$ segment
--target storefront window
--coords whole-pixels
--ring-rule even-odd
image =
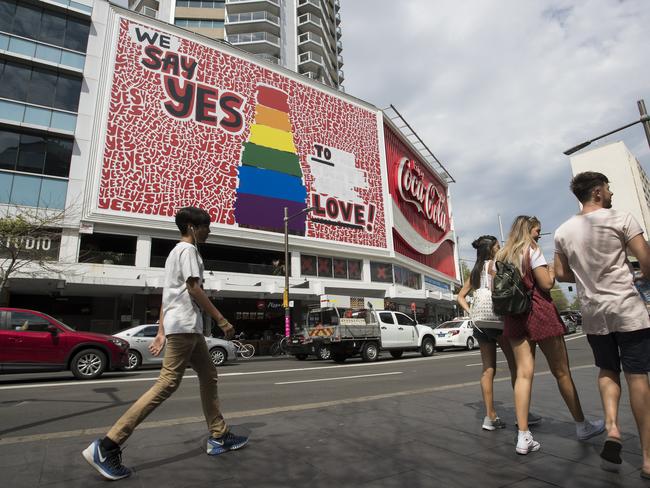
[[[422,281],[421,280],[421,275],[410,270],[396,265],[394,268],[394,273],[395,283],[404,286],[415,289],[420,289]]]
[[[393,274],[392,265],[389,263],[372,262],[371,260],[370,264],[371,270],[371,281],[377,282],[388,283],[393,283]]]
[[[324,257],[318,257],[318,277],[332,277],[332,258]]]
[[[362,260],[356,260],[348,259],[347,262],[348,274],[348,278],[352,280],[362,280]]]
[[[343,259],[335,258],[333,260],[333,272],[335,278],[348,279],[347,268],[347,260]]]
[[[301,275],[310,276],[317,276],[316,261],[316,257],[308,255],[301,255]]]

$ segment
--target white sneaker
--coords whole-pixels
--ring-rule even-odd
[[[516,453],[521,455],[525,455],[530,452],[534,452],[540,450],[540,443],[534,440],[532,435],[529,430],[525,432],[519,431],[518,436],[516,447]]]
[[[506,427],[506,424],[497,416],[495,420],[491,420],[488,416],[485,416],[482,426],[482,430],[493,431],[497,429],[502,429]]]
[[[603,419],[592,421],[585,421],[581,423],[576,423],[576,435],[579,440],[586,440],[591,438],[602,433],[605,429],[605,425]]]

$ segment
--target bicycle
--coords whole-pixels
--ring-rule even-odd
[[[270,352],[273,357],[279,356],[280,355],[287,354],[288,337],[282,337],[282,338],[273,343],[270,348]]]
[[[253,357],[255,353],[255,347],[251,344],[244,344],[237,340],[231,340],[231,342],[235,348],[237,354],[238,354],[243,358],[248,359]]]

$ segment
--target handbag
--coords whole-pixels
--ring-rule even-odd
[[[486,328],[498,329],[502,330],[504,325],[502,319],[494,311],[491,291],[487,286],[483,286],[475,290],[470,308],[470,317],[474,325],[479,329]],[[487,274],[487,262],[483,271],[484,275],[481,283],[488,283]]]

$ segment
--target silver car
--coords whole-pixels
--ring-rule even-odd
[[[157,357],[152,355],[149,351],[148,347],[153,341],[158,331],[158,324],[144,324],[121,331],[113,335],[125,340],[129,343],[128,360],[128,365],[122,369],[129,371],[133,371],[138,369],[144,365],[161,365],[163,360],[164,350]],[[222,339],[210,337],[205,338],[212,360],[216,366],[220,366],[229,361],[234,361],[237,359],[236,350],[232,343]]]

